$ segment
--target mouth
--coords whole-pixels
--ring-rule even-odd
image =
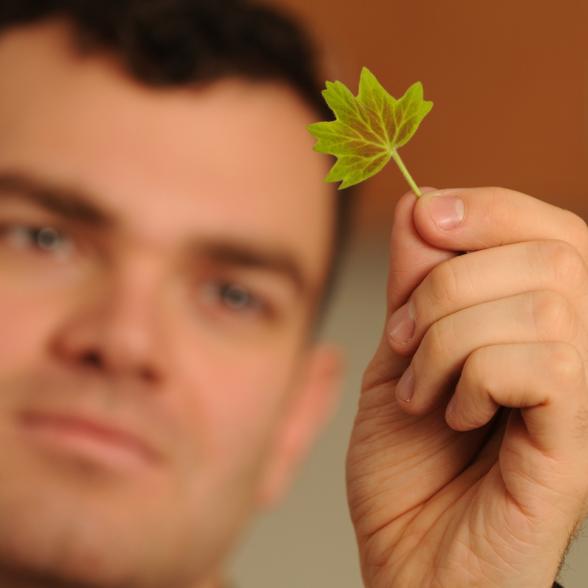
[[[19,423],[22,431],[30,442],[39,448],[54,454],[84,459],[111,469],[128,470],[154,466],[160,456],[140,438],[128,431],[85,416],[53,414],[28,411],[20,415]]]

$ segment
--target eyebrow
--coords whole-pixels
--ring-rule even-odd
[[[102,229],[112,229],[118,224],[114,215],[100,208],[91,201],[95,199],[85,192],[76,189],[72,187],[57,185],[50,182],[40,181],[30,176],[17,173],[0,173],[0,200],[2,200],[16,196],[21,200],[25,200],[59,216],[66,219]]]
[[[114,214],[101,208],[92,201],[97,199],[86,191],[69,186],[57,184],[47,180],[40,180],[24,173],[0,173],[0,200],[16,197],[38,206],[67,220],[111,232],[121,224]],[[198,258],[205,258],[220,264],[269,272],[286,278],[300,295],[309,291],[310,285],[305,272],[295,255],[283,248],[262,244],[256,244],[244,239],[213,237],[192,239],[187,248],[191,257]]]
[[[286,278],[300,295],[308,291],[309,285],[302,267],[295,256],[286,251],[273,247],[252,244],[248,242],[209,239],[199,240],[189,248],[195,256],[202,257],[221,264],[269,272]]]

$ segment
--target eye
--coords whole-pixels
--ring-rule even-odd
[[[215,283],[209,284],[207,288],[207,297],[210,302],[220,305],[225,309],[234,313],[256,313],[264,311],[266,306],[263,300],[247,288],[239,284],[226,282]]]
[[[0,230],[0,234],[4,237],[11,246],[19,250],[24,250],[30,248],[36,249],[42,253],[50,253],[63,258],[72,252],[74,248],[72,240],[62,232],[50,226],[38,226],[40,227],[19,225],[5,227]]]
[[[255,309],[259,309],[262,305],[260,301],[249,291],[245,288],[236,284],[222,284],[219,288],[219,296],[223,303],[231,310],[239,311]]]

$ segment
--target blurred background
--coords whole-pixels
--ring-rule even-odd
[[[394,96],[402,95],[412,82],[422,80],[426,97],[436,104],[413,142],[401,150],[403,158],[418,184],[440,188],[497,185],[519,190],[588,218],[588,2],[583,0],[495,0],[488,2],[465,0],[367,0],[346,2],[331,0],[270,0],[305,21],[318,43],[329,80],[341,79],[356,93],[360,68],[366,64]],[[241,588],[358,588],[362,585],[352,527],[347,512],[344,481],[344,459],[356,405],[362,371],[371,357],[383,326],[388,234],[396,200],[408,189],[398,170],[392,164],[378,176],[366,182],[361,198],[351,247],[324,336],[347,349],[348,369],[342,405],[302,470],[285,504],[260,519],[234,559],[233,573]],[[588,529],[571,548],[559,578],[566,588],[585,588],[588,584]]]

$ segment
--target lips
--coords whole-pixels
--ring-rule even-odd
[[[90,459],[103,462],[107,465],[122,466],[152,465],[161,459],[159,453],[140,437],[124,428],[86,416],[48,413],[28,411],[20,414],[20,422],[24,430],[39,443],[62,452],[76,453]]]

